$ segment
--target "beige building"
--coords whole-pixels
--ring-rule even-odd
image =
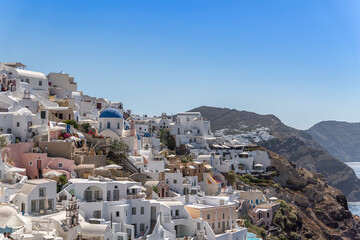
[[[42,106],[38,109],[41,110],[46,110],[48,113],[48,119],[49,121],[62,122],[66,120],[73,120],[74,118],[74,113],[72,108],[70,107],[44,107]]]
[[[219,198],[220,204],[212,205],[206,203],[208,202],[203,200],[204,204],[196,204],[186,205],[185,208],[193,219],[201,218],[208,222],[210,226],[213,230],[215,234],[223,234],[227,230],[235,228],[236,221],[237,217],[236,208],[236,204],[230,202],[226,203],[226,201]]]

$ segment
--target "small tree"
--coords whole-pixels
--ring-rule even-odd
[[[227,175],[226,178],[228,185],[233,186],[234,186],[234,185],[236,181],[236,173],[234,171],[230,171]]]
[[[62,175],[58,177],[57,184],[57,192],[60,192],[61,191],[63,186],[68,182],[66,177],[63,175]]]
[[[6,146],[6,138],[4,136],[0,136],[0,148],[2,148]]]
[[[91,126],[89,123],[84,123],[82,124],[81,125],[81,126],[85,133],[88,133]]]
[[[158,193],[159,191],[157,186],[153,186],[152,189],[155,193]]]

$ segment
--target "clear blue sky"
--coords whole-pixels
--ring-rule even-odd
[[[233,108],[265,114],[274,113],[286,124],[301,129],[305,129],[322,120],[344,120],[354,122],[360,122],[360,83],[359,79],[360,47],[360,1],[252,1],[174,1],[170,0],[158,1],[2,1],[0,17],[0,61],[19,61],[28,65],[28,69],[46,73],[63,71],[74,76],[79,89],[90,95],[121,102],[135,113],[159,114],[163,112],[172,113],[189,110],[202,105]]]

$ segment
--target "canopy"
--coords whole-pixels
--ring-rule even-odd
[[[109,170],[103,166],[101,166],[96,168],[94,169],[96,170]]]
[[[16,173],[20,172],[24,172],[27,170],[23,168],[12,167],[8,170],[11,172]]]
[[[53,126],[55,127],[51,127],[50,130],[51,131],[65,130],[67,128],[59,126]]]
[[[114,164],[109,165],[105,166],[106,169],[122,169],[122,167],[118,165]]]
[[[143,187],[136,185],[134,185],[128,188],[129,189],[143,189]]]
[[[41,125],[33,125],[29,127],[31,129],[36,128],[40,128],[44,126]]]
[[[78,121],[84,123],[90,123],[88,124],[92,123],[96,123],[98,122],[93,120],[87,119],[83,120]]]
[[[52,178],[62,176],[60,175],[64,175],[63,174],[57,171],[53,170],[52,170],[50,171],[49,171],[43,174],[44,177]]]
[[[74,136],[72,136],[67,139],[71,140],[76,141],[80,141],[82,140]]]
[[[25,222],[20,218],[18,214],[15,214],[7,218],[0,222],[0,227],[3,228],[9,227],[10,228],[16,228],[21,227],[25,225]]]

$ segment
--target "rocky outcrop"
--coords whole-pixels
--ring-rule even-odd
[[[271,190],[267,188],[267,192],[272,193],[266,197],[274,196],[287,202],[291,207],[295,214],[295,219],[302,224],[300,228],[297,223],[296,234],[302,239],[310,238],[315,239],[360,239],[360,219],[351,213],[348,209],[346,197],[338,190],[328,185],[322,176],[311,172],[305,169],[300,167],[275,153],[268,151],[270,157],[272,162],[272,167],[276,168],[277,174],[272,179],[282,187]],[[295,229],[286,229],[284,226],[283,234],[289,237],[294,233]]]
[[[282,123],[278,118],[273,115],[261,115],[245,111],[238,111],[234,109],[207,107],[203,106],[190,111],[201,112],[202,116],[211,121],[211,129],[216,130],[227,128],[232,129],[238,129],[243,125],[256,127],[257,126],[268,127],[272,133],[276,138],[266,142],[261,142],[260,144],[274,152],[278,153],[302,167],[314,172],[322,174],[327,180],[330,185],[341,190],[346,196],[349,201],[360,201],[360,181],[357,177],[352,169],[344,163],[331,155],[306,132],[289,127]]]

